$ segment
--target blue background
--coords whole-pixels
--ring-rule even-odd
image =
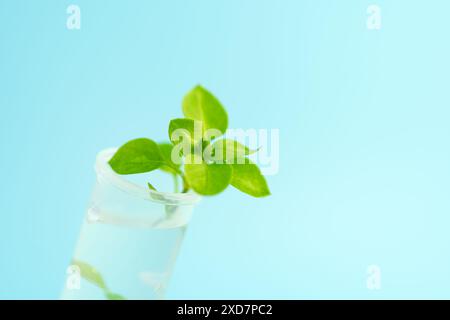
[[[371,0],[252,1],[162,1],[0,1],[0,222],[0,298],[59,298],[95,176],[92,168],[97,151],[142,136],[165,140],[168,120],[181,115],[180,102],[184,94],[199,82],[216,94],[228,110],[232,128],[280,128],[280,174],[268,177],[273,196],[255,200],[231,188],[218,197],[206,199],[197,207],[169,288],[169,298],[450,298],[450,205],[449,90],[450,52],[448,12],[449,1],[373,1],[382,8],[382,30],[370,31],[366,28],[367,10]],[[72,3],[81,6],[81,31],[66,29],[66,7]],[[381,268],[381,290],[366,289],[367,267],[373,263]]]

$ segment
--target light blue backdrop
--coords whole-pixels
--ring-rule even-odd
[[[181,115],[180,99],[194,85],[201,82],[221,99],[230,114],[231,127],[280,128],[280,174],[268,178],[273,196],[257,201],[232,189],[217,197],[205,199],[197,208],[169,288],[168,298],[450,298],[450,161],[449,30],[450,1],[365,0],[255,1],[156,1],[30,1],[0,1],[0,217],[0,298],[58,298],[94,179],[93,164],[97,151],[140,136],[164,139],[168,120]],[[374,2],[382,8],[382,30],[370,32],[366,27],[366,8]],[[81,7],[81,31],[66,30],[66,7],[73,3]],[[374,264],[381,268],[381,290],[366,289],[367,267]]]

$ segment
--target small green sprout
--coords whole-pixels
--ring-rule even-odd
[[[182,180],[183,186],[181,192],[185,193],[192,190],[201,195],[214,195],[223,191],[230,185],[243,192],[255,197],[262,197],[270,195],[267,183],[258,166],[247,157],[256,152],[236,141],[222,138],[228,127],[228,116],[224,108],[217,98],[204,88],[196,85],[183,99],[182,108],[185,117],[171,120],[169,124],[169,137],[170,143],[157,143],[150,139],[144,138],[135,139],[123,144],[109,162],[115,172],[122,175],[144,173],[159,169],[169,173],[173,176],[175,184],[175,192],[179,192],[178,181]],[[152,184],[148,183],[149,190],[156,190]]]

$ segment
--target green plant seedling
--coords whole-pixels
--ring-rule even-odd
[[[184,98],[182,104],[183,118],[174,119],[170,121],[168,130],[170,142],[157,143],[147,138],[141,138],[129,141],[120,147],[109,162],[112,169],[118,174],[124,175],[150,172],[158,169],[173,175],[175,192],[181,192],[185,193],[192,190],[201,195],[215,195],[223,191],[230,185],[241,191],[254,197],[264,197],[270,195],[269,188],[265,179],[257,165],[248,159],[249,155],[257,152],[236,141],[228,139],[222,137],[228,128],[228,115],[220,101],[211,93],[201,86],[195,86]],[[152,184],[148,183],[149,190],[157,191]],[[180,179],[183,185],[180,191],[179,184]]]

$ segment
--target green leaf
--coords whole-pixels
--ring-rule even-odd
[[[179,119],[174,119],[170,121],[169,126],[169,138],[173,144],[179,143],[179,137],[182,137],[183,142],[187,141],[194,144],[202,140],[201,123],[195,120],[191,119],[181,118],[177,118]],[[177,135],[173,135],[176,131]],[[199,132],[194,132],[197,130]]]
[[[172,155],[173,145],[169,143],[161,143],[157,146],[159,146],[160,152],[164,160],[165,164],[160,167],[159,169],[172,174],[176,174],[179,173],[180,169],[180,164],[177,164],[172,161]]]
[[[139,138],[128,142],[121,147],[119,149],[112,158],[109,163],[114,171],[119,174],[130,174],[143,173],[155,170],[165,163],[160,152],[157,144],[152,140],[144,138]]]
[[[209,158],[213,161],[220,163],[226,163],[230,164],[235,163],[239,163],[241,164],[250,162],[245,157],[252,154],[256,152],[256,150],[251,150],[246,146],[234,140],[228,139],[222,139],[216,141],[211,145],[206,148],[204,152],[205,158]],[[242,161],[238,161],[239,158]]]
[[[255,197],[262,197],[270,195],[270,191],[268,187],[267,183],[264,177],[261,173],[257,165],[248,160],[250,163],[242,164],[232,164],[232,172],[231,185],[243,192]]]
[[[157,190],[151,183],[147,182],[148,187],[150,190],[157,191]]]
[[[169,136],[171,141],[178,150],[175,152],[179,152],[180,157],[185,156],[190,158],[196,154],[201,154],[202,150],[202,144],[203,140],[202,138],[201,123],[198,121],[190,119],[181,118],[171,120],[169,126]]]
[[[111,292],[107,287],[102,277],[98,271],[93,267],[87,263],[77,260],[73,260],[71,264],[78,266],[80,270],[81,277],[95,285],[104,291],[105,297],[109,300],[127,300],[119,294]]]
[[[107,291],[104,292],[106,298],[109,300],[126,300],[126,298],[119,294]]]
[[[203,130],[205,131],[209,129],[217,129],[224,134],[228,126],[228,117],[224,108],[217,98],[204,88],[200,86],[196,86],[184,97],[182,105],[183,112],[186,118],[197,120],[203,122]]]
[[[95,285],[104,290],[108,290],[106,285],[102,277],[98,271],[93,267],[87,263],[80,261],[76,260],[72,260],[72,264],[78,266],[80,270],[80,273],[81,277],[85,279]]]
[[[193,190],[202,195],[214,195],[219,193],[223,191],[229,184],[231,179],[232,173],[231,167],[229,165],[221,164],[207,164],[203,162],[199,164],[194,163],[185,165],[185,172],[186,178],[190,186]]]

